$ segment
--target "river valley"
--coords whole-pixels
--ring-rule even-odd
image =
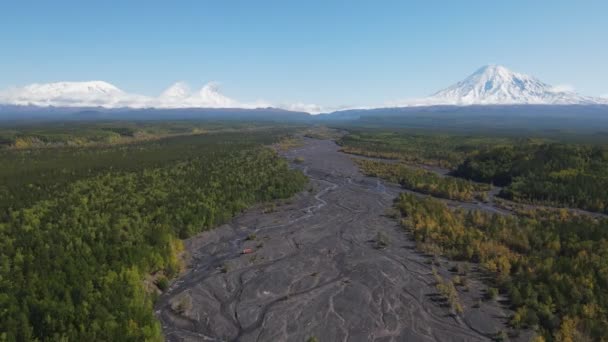
[[[432,266],[444,277],[449,278],[454,263],[441,259],[435,261],[417,251],[407,232],[387,213],[401,188],[361,174],[350,155],[341,153],[334,141],[305,138],[304,145],[283,153],[284,157],[293,160],[298,156],[300,162],[292,164],[310,177],[309,188],[288,201],[284,201],[275,207],[259,206],[244,212],[229,223],[186,240],[186,247],[191,256],[189,270],[162,294],[155,307],[167,341],[306,341],[315,338],[319,341],[489,341],[501,332],[510,332],[507,322],[511,312],[498,301],[482,301],[485,291],[475,267],[471,268],[468,291],[458,291],[465,311],[462,315],[453,314],[437,293]],[[527,340],[529,334],[521,332],[511,340]],[[452,202],[456,206],[475,206],[479,204]]]

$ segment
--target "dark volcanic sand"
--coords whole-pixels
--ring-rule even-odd
[[[285,153],[286,158],[304,157],[304,162],[298,165],[311,179],[312,192],[305,192],[294,197],[289,204],[277,206],[274,212],[264,213],[262,207],[252,209],[237,217],[229,223],[185,241],[187,249],[192,256],[190,269],[161,296],[155,307],[167,341],[305,341],[312,336],[322,341],[490,341],[498,331],[508,330],[505,324],[511,313],[497,303],[484,301],[476,308],[484,288],[479,281],[470,279],[469,291],[458,290],[466,312],[455,317],[437,294],[429,258],[415,251],[414,244],[395,220],[384,216],[394,198],[402,189],[362,175],[349,156],[338,152],[338,146],[333,141],[305,139],[305,146]],[[453,263],[442,260],[437,268],[444,279],[453,276],[447,270]],[[379,231],[388,238],[388,246],[378,250],[375,241]],[[245,247],[255,249],[253,254],[240,254]],[[521,333],[515,340],[527,340],[529,333]],[[252,232],[256,238],[246,239]]]

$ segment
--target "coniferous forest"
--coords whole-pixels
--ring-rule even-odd
[[[579,141],[561,141],[554,138],[531,138],[520,136],[498,137],[485,137],[480,135],[430,134],[376,131],[367,131],[363,130],[347,135],[339,141],[344,152],[374,157],[394,159],[401,162],[440,166],[449,169],[454,176],[475,181],[504,187],[499,196],[517,202],[576,208],[597,212],[608,212],[608,165],[608,148],[604,142],[600,143],[588,142],[588,137],[579,137]]]
[[[281,128],[187,135],[122,144],[94,144],[88,147],[10,148],[0,151],[0,312],[1,340],[137,341],[162,339],[161,331],[152,309],[155,293],[145,289],[144,279],[151,274],[161,274],[160,282],[177,275],[181,266],[178,256],[182,248],[182,239],[226,221],[252,204],[290,196],[301,189],[307,181],[305,176],[288,168],[287,162],[265,145],[275,142],[289,132]]]
[[[545,143],[523,146],[505,146],[497,147],[472,155],[456,168],[454,175],[483,182],[490,182],[505,187],[502,193],[503,197],[524,203],[543,203],[558,206],[579,208],[591,211],[608,213],[608,153],[606,147],[569,145],[554,143]]]

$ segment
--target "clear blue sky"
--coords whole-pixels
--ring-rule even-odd
[[[0,88],[37,82],[95,80],[105,80],[127,91],[155,96],[176,80],[183,80],[195,87],[212,80],[220,82],[224,94],[240,100],[263,99],[274,102],[301,102],[329,105],[349,104],[354,105],[376,104],[397,99],[424,96],[463,78],[484,64],[502,64],[514,70],[534,75],[551,84],[569,84],[585,95],[608,95],[608,1],[348,1],[126,1],[7,1],[0,2]]]

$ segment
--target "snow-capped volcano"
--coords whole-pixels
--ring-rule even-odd
[[[122,103],[127,102],[131,103],[141,99],[141,97],[130,95],[111,84],[101,81],[89,81],[87,82],[59,82],[43,84],[36,83],[19,88],[12,88],[4,92],[0,93],[0,102],[9,104],[20,105],[49,106],[116,106]]]
[[[67,94],[80,95],[102,94],[113,95],[124,93],[121,90],[113,85],[103,81],[89,81],[87,82],[59,82],[43,84],[32,84],[24,87],[24,90],[33,95],[41,95],[55,97]]]
[[[189,86],[183,82],[177,82],[163,92],[158,99],[157,97],[155,106],[163,108],[186,108],[190,107],[195,108],[233,108],[242,106],[238,102],[222,94],[217,84],[215,83],[209,83],[205,85],[197,92],[192,92]]]
[[[426,98],[420,104],[480,105],[489,104],[593,104],[606,103],[603,99],[583,96],[573,92],[554,87],[528,75],[511,71],[503,66],[495,65],[489,65],[481,68],[465,79]]]
[[[203,105],[207,105],[217,107],[225,107],[223,108],[234,106],[236,105],[236,101],[223,95],[220,91],[219,86],[215,83],[208,83],[194,96],[190,98],[196,103]]]
[[[33,84],[21,87],[11,88],[0,93],[0,104],[36,106],[45,107],[49,106],[62,107],[94,107],[117,108],[121,107],[138,108],[249,108],[269,107],[267,103],[259,102],[251,104],[241,103],[226,96],[221,93],[217,84],[212,82],[205,85],[197,92],[192,92],[189,86],[183,82],[178,82],[174,84],[157,97],[146,96],[128,93],[109,83],[101,81],[88,81],[84,82],[59,82],[43,84]]]
[[[160,100],[183,100],[191,95],[191,90],[189,86],[184,82],[176,82],[171,86],[164,91],[160,96]]]

